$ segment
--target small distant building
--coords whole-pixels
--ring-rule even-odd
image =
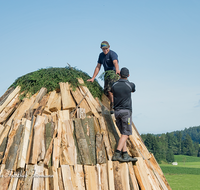
[[[178,163],[176,162],[172,162],[172,165],[178,165]]]

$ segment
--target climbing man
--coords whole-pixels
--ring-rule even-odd
[[[101,68],[101,65],[103,65],[105,71],[114,70],[116,74],[120,74],[118,62],[118,56],[114,51],[110,50],[110,46],[108,42],[107,41],[103,41],[100,46],[103,52],[102,51],[99,55],[98,62],[96,67],[92,78],[86,81],[93,82],[95,78],[98,74]],[[115,80],[105,76],[104,85],[104,91],[105,95],[109,98],[110,102],[110,108],[112,114],[113,112],[113,96],[111,92],[110,91],[113,83],[117,81]]]
[[[113,93],[114,103],[114,112],[116,120],[116,124],[121,134],[121,137],[118,143],[118,145],[116,150],[112,158],[113,161],[128,162],[130,161],[135,162],[137,161],[137,158],[133,158],[128,155],[127,150],[126,142],[130,134],[131,136],[132,134],[132,104],[131,93],[136,91],[135,90],[135,84],[131,82],[130,83],[127,79],[129,76],[129,71],[127,68],[123,67],[120,72],[120,79],[112,85],[111,92]]]

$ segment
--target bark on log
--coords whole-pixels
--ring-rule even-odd
[[[81,119],[82,124],[85,136],[89,149],[91,160],[93,165],[96,165],[96,153],[95,146],[96,148],[95,139],[95,135],[94,122],[93,118],[84,118],[86,119]]]
[[[70,92],[70,87],[68,82],[65,83],[61,82],[59,83],[60,87],[62,100],[62,108],[63,110],[70,109],[74,109],[76,106],[74,101]]]
[[[96,151],[97,163],[100,164],[106,163],[106,155],[104,143],[102,135],[98,132],[97,131],[96,138]]]
[[[84,164],[90,164],[88,165],[92,164],[91,158],[90,156],[89,149],[85,136],[84,131],[82,126],[81,121],[80,119],[76,119],[74,120],[75,122],[75,133],[78,145],[83,163]]]
[[[113,168],[114,178],[115,190],[126,190],[123,185],[122,183],[121,172],[120,166],[118,161],[113,161]]]

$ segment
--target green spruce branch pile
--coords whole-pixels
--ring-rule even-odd
[[[87,79],[91,78],[88,74],[84,72],[73,67],[68,66],[64,68],[52,68],[40,69],[37,71],[29,73],[23,76],[18,78],[11,86],[15,87],[19,85],[21,88],[21,92],[24,92],[22,96],[21,95],[22,100],[27,94],[30,96],[34,94],[40,90],[43,87],[47,88],[48,92],[59,89],[59,82],[68,82],[70,83],[73,90],[80,85],[77,79],[80,78],[84,79],[85,87],[86,85],[94,97],[97,97],[101,99],[101,98],[103,91],[102,87],[99,84],[96,79],[93,83],[91,82],[87,82]]]

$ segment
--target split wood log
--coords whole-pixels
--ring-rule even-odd
[[[60,148],[60,140],[57,136],[55,139],[54,137],[53,150],[53,164],[55,171],[59,166],[59,162]]]
[[[101,130],[101,134],[103,134],[103,138],[105,145],[107,153],[108,159],[110,160],[112,159],[112,155],[113,155],[110,143],[108,136],[107,128],[104,121],[103,117],[100,117],[98,118],[99,120]]]
[[[75,122],[75,126],[74,126],[76,138],[77,140],[78,148],[80,152],[83,164],[90,164],[88,165],[92,164],[92,163],[91,159],[88,145],[86,139],[83,128],[81,122],[81,120],[79,119],[75,119],[74,122]]]
[[[25,166],[25,165],[27,154],[28,147],[30,134],[31,130],[31,122],[30,120],[26,120],[25,125],[25,127],[22,138],[22,141],[20,145],[20,150],[18,159],[17,168],[24,168]]]
[[[69,190],[67,189],[73,190],[74,189],[73,186],[71,178],[71,171],[69,165],[61,165],[62,174],[64,186],[65,188],[65,190]]]
[[[19,176],[17,185],[16,190],[21,190],[22,189],[24,185],[25,175],[25,171],[23,169],[19,169]]]
[[[0,105],[0,114],[2,111],[10,102],[20,91],[21,88],[18,86],[17,86],[14,91],[10,94],[9,95],[2,105]]]
[[[119,139],[119,135],[118,135],[114,124],[111,116],[109,111],[104,108],[106,107],[102,106],[102,114],[106,123],[109,137],[111,146],[112,148],[112,152],[114,152],[116,150]]]
[[[151,189],[151,185],[148,178],[147,173],[145,171],[145,165],[144,167],[145,162],[144,162],[143,158],[139,157],[137,157],[138,161],[137,160],[136,165],[133,166],[137,180],[141,189],[141,190],[145,189],[143,190],[147,189]]]
[[[125,190],[130,190],[129,176],[129,172],[127,163],[121,163],[120,165],[121,177],[122,181],[122,185]]]
[[[58,182],[59,188],[59,190],[64,190],[65,189],[64,186],[62,174],[61,168],[58,168],[57,171],[58,175],[58,179],[59,183]]]
[[[95,137],[94,122],[93,118],[84,118],[86,119],[81,119],[82,124],[85,136],[89,149],[91,160],[93,165],[96,165],[96,154],[95,145],[96,147],[95,141]]]
[[[27,115],[28,119],[31,119],[33,115],[34,110],[35,108],[42,99],[44,95],[45,96],[47,92],[47,89],[43,87],[42,87],[36,97],[34,102],[29,109]]]
[[[45,159],[44,158],[45,152],[44,135],[44,125],[45,117],[37,115],[36,121],[33,130],[33,138],[32,151],[31,151],[29,163],[33,164],[37,164],[38,159],[41,160]]]
[[[108,170],[108,178],[109,186],[109,190],[115,190],[114,179],[113,166],[113,162],[108,160],[107,164]]]
[[[97,163],[100,164],[106,163],[106,155],[104,143],[102,135],[98,132],[97,131],[96,138],[96,151]]]
[[[49,98],[49,96],[47,93],[42,99],[39,104],[39,105],[35,111],[34,114],[34,116],[41,115],[42,115],[44,109],[46,105]]]
[[[12,177],[9,185],[8,190],[16,190],[18,182],[18,176],[17,178],[18,172],[14,172],[13,176]]]
[[[63,110],[70,109],[74,109],[76,106],[74,101],[70,92],[70,86],[68,82],[65,83],[61,82],[59,83],[60,87],[62,100],[62,108]]]
[[[48,168],[44,168],[44,173],[45,177],[44,181],[45,179],[45,190],[49,190],[49,182],[50,184],[49,177],[50,179],[49,175]]]
[[[35,165],[26,165],[26,176],[24,181],[24,185],[22,189],[25,190],[31,190],[32,183],[33,179],[33,176],[35,172],[34,167],[35,169]]]
[[[102,94],[101,102],[107,110],[110,110],[110,102],[108,97],[104,94]]]
[[[11,178],[11,176],[13,172],[12,171],[8,169],[9,170],[5,169],[4,169],[1,175],[2,175],[0,179],[0,190],[7,190],[8,189]]]
[[[118,161],[113,161],[113,168],[114,178],[115,190],[126,190],[126,187],[125,189],[123,182],[122,184],[122,180],[121,169]]]
[[[70,118],[70,114],[69,110],[59,110],[58,113],[58,117],[63,123],[65,120],[69,120]]]
[[[90,108],[88,104],[84,98],[84,97],[80,91],[79,88],[74,89],[76,90],[70,89],[71,93],[77,104],[81,103],[80,104],[79,107],[82,108],[86,109],[85,110],[85,112],[87,115],[91,115],[92,113]]]
[[[44,109],[44,113],[49,114],[51,114],[51,111],[49,109],[53,100],[54,100],[54,98],[56,95],[56,91],[55,90],[51,92],[50,93],[49,98],[47,104],[46,104]]]
[[[72,166],[68,166],[70,167],[71,177],[73,189],[76,190],[77,189],[76,184],[76,179],[75,175],[74,166],[70,165]]]
[[[51,103],[50,107],[49,105],[49,110],[52,112],[57,112],[55,111],[61,110],[61,94],[60,93],[56,93],[52,102]]]
[[[96,101],[87,87],[83,85],[80,85],[80,87],[84,93],[88,92],[88,96],[90,99],[92,103],[99,113],[100,111],[101,113],[101,105],[100,107],[97,101]],[[84,83],[83,79],[78,79],[78,80],[80,84],[84,84]]]
[[[95,166],[92,166],[84,165],[85,179],[86,189],[89,190],[98,190],[97,170],[96,170]]]
[[[99,165],[100,167],[100,172],[101,186],[101,190],[109,190],[108,179],[108,175],[107,164],[106,163],[104,164]]]
[[[39,190],[43,190],[45,189],[44,176],[43,178],[44,174],[44,166],[42,165],[35,165],[35,171],[33,179],[33,184],[32,188],[35,189]]]
[[[77,111],[77,118],[83,119],[87,117],[86,116],[85,109],[83,108],[78,108]]]
[[[49,190],[59,189],[57,188],[59,187],[56,187],[54,189],[54,177],[57,177],[54,175],[53,169],[55,168],[52,166],[48,168],[48,172],[49,176],[54,176],[52,177],[50,177],[49,180]],[[55,184],[55,186],[57,185],[58,186],[58,184]]]
[[[96,135],[98,131],[100,134],[101,132],[100,125],[97,118],[95,117],[93,117],[94,121],[95,133]]]
[[[17,128],[16,133],[13,139],[13,141],[9,149],[8,155],[5,163],[5,169],[8,169],[13,170],[14,164],[16,160],[17,155],[19,150],[19,146],[21,141],[21,138],[23,130],[23,125],[19,125],[18,130]],[[11,135],[8,137],[11,138]]]
[[[132,189],[137,190],[139,190],[138,182],[137,181],[133,168],[132,162],[128,162],[129,173],[130,175],[130,180],[133,187]]]
[[[5,102],[8,97],[15,89],[15,87],[13,86],[8,89],[7,90],[0,98],[0,105],[1,105]]]
[[[16,109],[16,108],[19,104],[20,102],[19,98],[19,94],[17,94],[4,109],[0,114],[0,123],[2,123],[6,121],[9,117]]]
[[[75,181],[76,189],[74,190],[85,190],[84,176],[83,167],[82,165],[76,165],[74,167],[75,177]]]
[[[65,120],[62,124],[62,131],[61,144],[62,150],[61,148],[62,154],[62,165],[74,165],[76,162],[76,148],[74,142],[73,135],[73,131],[72,131],[70,126],[70,122],[69,120]]]

